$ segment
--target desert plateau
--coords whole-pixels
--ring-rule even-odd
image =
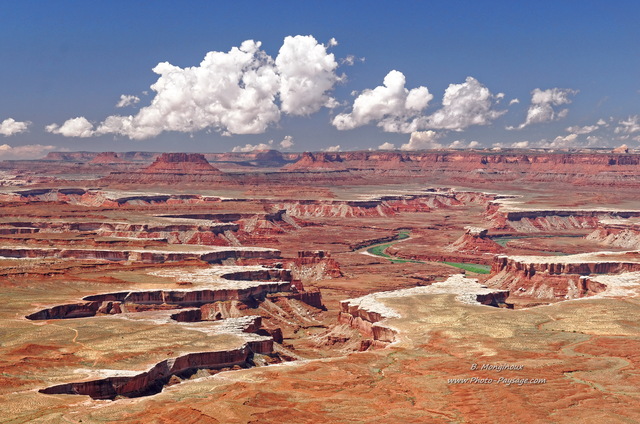
[[[276,151],[229,155],[168,153],[52,153],[42,160],[3,162],[0,233],[2,288],[0,403],[4,404],[2,422],[175,422],[221,423],[230,422],[503,422],[517,418],[525,422],[634,422],[638,415],[640,326],[635,318],[640,311],[640,154],[603,152],[477,151],[445,151],[423,153],[369,152],[283,154]]]
[[[640,424],[640,73],[640,1],[606,0],[516,2],[503,0],[351,1],[35,1],[2,1],[0,26],[0,424]]]

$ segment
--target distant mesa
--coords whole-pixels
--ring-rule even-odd
[[[184,183],[207,183],[218,182],[225,178],[223,173],[208,162],[203,154],[193,153],[162,153],[155,158],[154,162],[138,171],[133,171],[129,170],[122,172],[113,172],[99,180],[101,184],[109,184],[113,183],[126,184],[158,184],[162,185]]]
[[[342,163],[343,161],[340,155],[335,153],[317,152],[319,153],[304,152],[301,158],[296,162],[285,167],[288,170],[324,170],[341,169],[343,168]]]
[[[284,158],[281,152],[274,150],[259,150],[254,152],[255,154],[255,159],[251,162],[255,162],[257,165],[266,166],[280,167],[289,163]]]
[[[120,163],[124,163],[129,162],[124,159],[118,154],[114,152],[102,152],[93,158],[89,163],[97,163],[101,164],[105,163],[109,164]]]
[[[625,154],[629,153],[629,149],[627,145],[625,144],[622,145],[614,149],[613,148],[612,153],[617,154]]]
[[[209,175],[214,174],[218,175],[222,172],[214,167],[208,162],[203,154],[193,153],[161,153],[152,164],[142,170],[143,174],[207,174]]]
[[[98,154],[94,152],[49,152],[42,160],[73,162],[86,162],[91,160]]]
[[[121,152],[117,153],[113,152],[72,152],[58,152],[50,152],[42,159],[45,161],[94,163],[106,163],[110,161],[116,160],[120,163],[141,162],[148,162],[158,155],[158,153],[150,152]]]

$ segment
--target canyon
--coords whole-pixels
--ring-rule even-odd
[[[640,332],[635,318],[640,312],[640,155],[621,149],[610,151],[479,150],[328,152],[281,153],[272,149],[245,153],[52,152],[40,161],[1,161],[0,210],[0,332],[0,404],[6,412],[1,422],[175,422],[178,418],[187,422],[498,422],[517,415],[524,422],[633,422],[637,417]],[[540,383],[497,384],[499,378]],[[473,384],[471,378],[494,383]]]

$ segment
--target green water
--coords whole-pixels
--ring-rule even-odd
[[[482,274],[489,274],[492,266],[486,265],[477,264],[469,263],[445,262],[440,262],[460,269],[461,269],[475,273]]]
[[[373,255],[385,258],[389,260],[393,263],[427,263],[429,262],[415,260],[403,259],[398,259],[385,253],[385,250],[399,241],[410,237],[409,232],[403,231],[397,235],[395,240],[387,243],[370,246],[367,250],[367,252]],[[470,263],[440,262],[460,269],[463,269],[470,272],[482,274],[489,274],[491,266]]]

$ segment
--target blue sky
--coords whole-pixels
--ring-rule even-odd
[[[640,145],[640,25],[640,3],[633,1],[416,1],[394,2],[370,1],[265,2],[153,1],[25,1],[4,1],[0,16],[0,153],[1,158],[30,157],[54,149],[105,151],[226,151],[268,146],[292,151],[339,149],[465,147],[608,147],[625,143],[634,149]],[[236,86],[211,88],[230,73],[219,62],[241,57],[252,62],[240,70]],[[240,47],[245,40],[261,41],[261,45]],[[217,52],[206,65],[200,65],[208,52]],[[174,66],[157,68],[164,61]],[[234,47],[238,56],[227,55]],[[130,104],[117,109],[119,101]]]

